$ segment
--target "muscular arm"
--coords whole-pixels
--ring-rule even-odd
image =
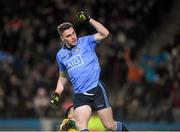
[[[62,93],[64,89],[64,85],[66,84],[67,80],[65,72],[60,72],[59,78],[57,84],[57,88],[56,86],[55,92],[59,94],[60,96],[61,94]]]
[[[89,22],[97,31],[96,35],[95,33],[94,35],[96,40],[98,40],[98,41],[103,39],[107,37],[109,34],[109,32],[107,28],[102,25],[102,24],[95,20],[91,18],[89,21]]]

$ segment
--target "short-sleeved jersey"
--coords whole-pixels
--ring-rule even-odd
[[[100,68],[99,64],[98,59],[95,52],[96,42],[96,41],[93,35],[88,35],[90,36],[86,36],[78,38],[77,45],[74,47],[70,49],[63,47],[60,49],[56,56],[56,58],[59,68],[60,71],[64,71],[67,72],[68,75],[71,82],[73,86],[75,94],[76,93],[83,93],[97,86],[97,85],[99,81],[100,72]]]

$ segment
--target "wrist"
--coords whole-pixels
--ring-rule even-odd
[[[90,16],[86,16],[86,21],[88,21],[88,23],[91,19],[91,17]]]
[[[60,97],[60,94],[59,93],[55,91],[54,94],[56,96]]]

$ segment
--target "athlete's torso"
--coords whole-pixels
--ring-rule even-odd
[[[75,94],[76,93],[82,93],[96,87],[99,80],[100,70],[98,59],[95,52],[96,43],[94,37],[95,36],[86,36],[78,39],[77,45],[71,49],[63,48],[57,53],[57,60],[59,67],[59,68],[61,71],[65,71],[67,72],[73,86]]]

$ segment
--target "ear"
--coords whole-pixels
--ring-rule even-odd
[[[60,37],[61,41],[64,41],[64,39],[61,35]]]

